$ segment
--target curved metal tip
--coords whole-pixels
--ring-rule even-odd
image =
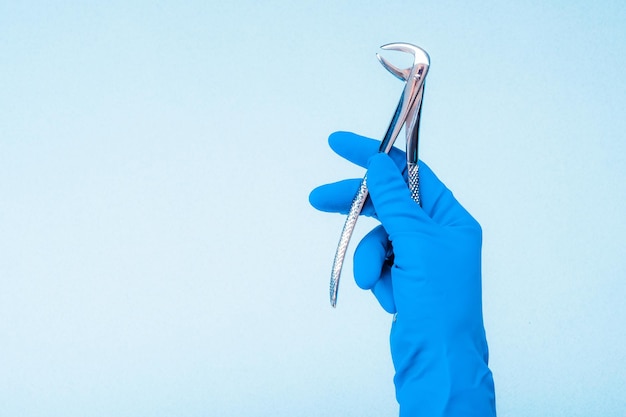
[[[388,50],[393,50],[412,54],[414,57],[414,65],[421,64],[430,65],[430,58],[427,52],[421,48],[415,45],[407,43],[390,43],[385,45],[381,46],[381,49]]]
[[[384,68],[397,78],[401,80],[401,81],[405,81],[409,79],[410,73],[410,68],[402,69],[399,68],[390,63],[389,61],[377,53],[376,56],[379,61]]]

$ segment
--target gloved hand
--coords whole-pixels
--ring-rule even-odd
[[[354,254],[354,276],[360,288],[371,289],[384,309],[395,314],[390,337],[391,354],[396,373],[394,379],[401,416],[495,416],[495,396],[492,374],[488,367],[488,352],[482,316],[481,281],[481,248],[482,234],[480,226],[456,200],[453,195],[424,163],[420,163],[420,185],[422,208],[412,200],[401,171],[405,165],[403,153],[394,148],[389,156],[377,153],[379,142],[345,132],[330,135],[329,144],[340,156],[368,169],[368,186],[370,198],[362,213],[378,218],[382,224],[370,232],[359,244]],[[354,179],[317,187],[310,195],[310,203],[319,210],[346,213],[361,179]],[[393,265],[389,261],[389,243],[393,251]]]

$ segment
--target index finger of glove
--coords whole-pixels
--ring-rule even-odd
[[[351,206],[353,200],[362,180],[360,179],[349,179],[316,187],[309,195],[309,201],[312,206],[320,211],[347,214]],[[363,208],[361,214],[368,216],[374,216],[374,210],[370,199],[367,199]]]
[[[379,152],[380,141],[372,139],[349,132],[339,131],[331,134],[328,139],[329,145],[334,152],[351,162],[362,167],[366,168],[370,157]],[[392,147],[389,153],[390,156],[401,170],[406,166],[406,160],[405,153],[398,148]]]

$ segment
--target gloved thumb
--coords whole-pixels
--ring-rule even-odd
[[[383,226],[392,239],[394,234],[416,232],[423,228],[426,223],[431,224],[432,220],[426,215],[422,209],[411,197],[409,189],[396,165],[390,157],[382,152],[370,158],[367,175],[367,186],[377,215]]]
[[[379,205],[388,206],[382,194],[387,194],[387,199],[393,200],[394,218],[401,213],[412,215],[404,219],[412,218],[424,220],[431,219],[436,225],[452,227],[479,227],[477,222],[456,199],[453,194],[425,163],[420,161],[419,178],[422,208],[415,211],[416,205],[410,197],[410,192],[396,165],[391,163],[389,157],[385,158],[384,154],[377,154],[370,158],[368,173],[368,188],[371,194],[375,195],[379,198],[372,196],[372,200],[375,204],[375,210],[381,222],[385,223],[380,216],[380,210],[376,205],[376,199]],[[391,230],[387,229],[388,233],[393,234]]]

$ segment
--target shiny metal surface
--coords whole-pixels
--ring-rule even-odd
[[[347,249],[359,215],[363,207],[368,196],[367,183],[367,175],[365,175],[353,200],[342,231],[333,263],[333,268],[331,273],[330,286],[330,303],[334,308],[336,305],[339,281]]]
[[[423,96],[424,83],[430,64],[430,59],[426,51],[414,45],[406,43],[393,43],[381,46],[382,50],[393,50],[412,54],[414,58],[413,64],[410,68],[404,69],[397,68],[384,58],[377,54],[379,60],[385,69],[401,80],[405,81],[405,85],[394,114],[379,148],[379,152],[389,153],[400,132],[404,127],[406,138],[407,163],[409,175],[409,185],[412,197],[419,205],[419,179],[417,162],[418,158],[418,142],[421,107]],[[330,282],[330,300],[331,306],[336,307],[338,290],[342,269],[348,245],[354,230],[356,222],[368,196],[367,183],[367,175],[365,175],[354,198],[341,234],[338,246],[334,258]]]

